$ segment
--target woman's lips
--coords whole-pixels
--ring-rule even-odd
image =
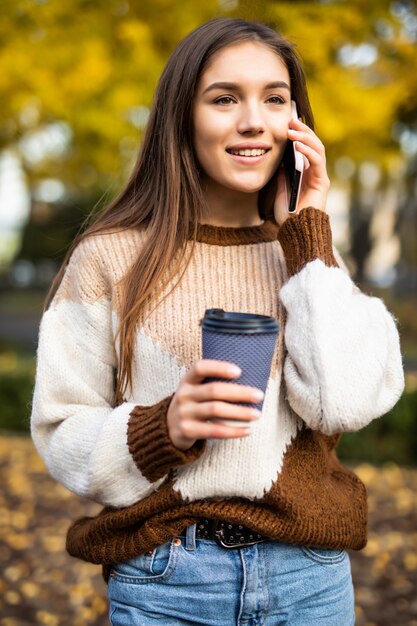
[[[247,165],[251,166],[261,163],[266,160],[268,156],[269,150],[267,150],[264,154],[257,156],[247,156],[237,155],[227,151],[227,153],[231,159],[235,162],[243,165]]]

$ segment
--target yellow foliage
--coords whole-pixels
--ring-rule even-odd
[[[406,570],[410,572],[413,571],[417,570],[417,551],[416,552],[407,553],[404,557],[404,563]]]
[[[30,548],[34,543],[33,539],[33,535],[20,533],[9,532],[8,537],[8,544],[13,548],[17,550],[24,550]]]
[[[77,47],[72,62],[72,67],[63,75],[59,78],[59,87],[62,91],[62,97],[69,95],[71,99],[79,103],[87,100],[101,93],[107,86],[113,70],[113,64],[109,56],[109,51],[105,41],[95,38],[90,38]]]
[[[21,588],[23,594],[28,598],[35,598],[40,596],[41,594],[41,589],[39,585],[33,582],[27,581],[26,581],[22,583]]]
[[[18,0],[3,12],[0,28],[2,47],[0,51],[0,98],[2,102],[0,113],[3,147],[13,142],[28,130],[21,115],[29,105],[37,107],[38,116],[34,129],[54,120],[65,120],[73,131],[73,149],[63,158],[33,166],[33,177],[44,175],[57,176],[84,189],[108,180],[108,175],[122,176],[132,157],[132,150],[123,147],[131,142],[138,149],[140,135],[127,115],[132,106],[150,105],[156,83],[168,56],[180,39],[195,27],[214,16],[233,15],[271,22],[296,44],[304,60],[318,131],[326,146],[329,160],[345,154],[355,159],[376,158],[385,164],[399,149],[392,140],[392,127],[402,108],[414,106],[417,83],[417,73],[408,71],[417,64],[416,44],[403,36],[400,22],[391,15],[389,0],[364,2],[357,0],[350,2],[280,2],[261,0],[257,3],[241,0],[236,9],[222,9],[217,0],[196,3],[191,0],[165,0],[98,3],[63,0],[59,2],[29,2]],[[344,44],[358,45],[363,42],[375,45],[379,58],[369,67],[343,66],[338,63],[338,52]],[[386,39],[376,32],[375,25],[379,20],[391,28],[392,34]],[[86,178],[86,170],[98,173]]]
[[[54,553],[61,552],[64,546],[64,542],[63,537],[59,535],[55,536],[48,535],[42,538],[42,542],[47,552]]]
[[[11,605],[19,605],[21,601],[21,597],[20,596],[17,592],[13,591],[7,591],[4,597],[5,602]]]
[[[149,25],[136,19],[128,18],[116,26],[116,33],[121,40],[137,46],[144,46],[151,47],[152,43],[152,34]]]
[[[45,626],[58,626],[60,621],[58,617],[47,611],[37,611],[36,616],[39,623]]]

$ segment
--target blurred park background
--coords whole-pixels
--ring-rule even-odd
[[[311,0],[284,2],[273,0],[206,0],[202,3],[184,0],[2,0],[0,27],[0,342],[0,529],[0,561],[5,564],[0,582],[0,626],[106,624],[104,590],[96,568],[72,562],[64,553],[65,528],[75,516],[93,509],[50,481],[28,438],[38,326],[45,294],[69,244],[89,216],[104,207],[124,184],[136,158],[158,77],[175,45],[193,28],[215,16],[235,16],[267,22],[295,43],[304,61],[317,130],[326,147],[331,188],[328,206],[336,244],[362,290],[383,298],[399,322],[406,373],[406,391],[396,407],[360,433],[343,436],[338,455],[357,470],[369,488],[371,541],[366,550],[353,561],[355,577],[360,581],[357,600],[358,626],[417,625],[416,577],[417,563],[417,186],[417,3],[412,0]],[[51,582],[51,570],[57,582],[52,593],[44,592]],[[21,584],[36,571],[41,581]]]

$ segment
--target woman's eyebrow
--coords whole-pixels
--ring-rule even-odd
[[[215,82],[210,85],[203,91],[202,95],[203,95],[210,91],[218,89],[222,89],[230,91],[240,91],[241,89],[239,85],[235,83],[225,82]],[[290,91],[290,87],[286,82],[282,81],[272,81],[274,82],[267,83],[264,88],[265,90],[281,88],[284,88]]]

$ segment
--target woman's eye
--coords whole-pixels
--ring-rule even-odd
[[[230,104],[235,101],[229,96],[223,96],[215,100],[215,104],[221,104],[226,105]]]
[[[268,98],[268,102],[272,102],[274,104],[285,104],[285,100],[283,97],[279,96],[270,96],[272,97]]]

